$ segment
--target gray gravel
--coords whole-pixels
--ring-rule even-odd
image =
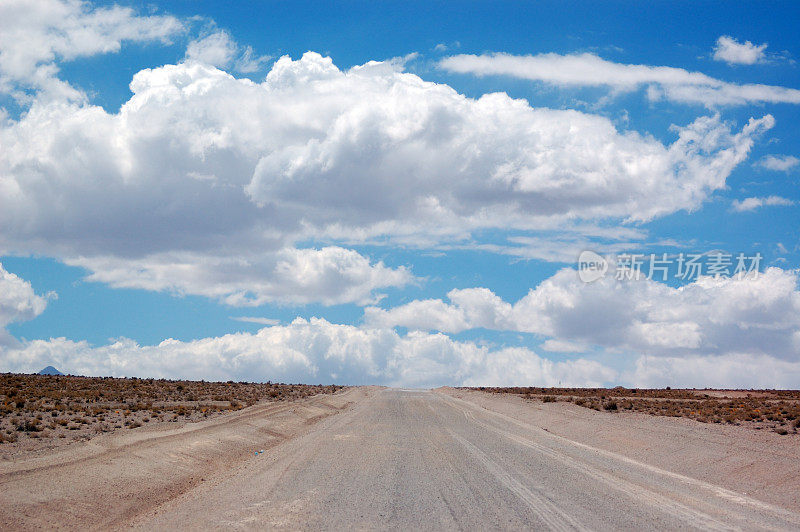
[[[320,421],[312,430],[232,469],[226,475],[184,494],[135,524],[143,528],[190,529],[204,528],[373,529],[485,530],[506,529],[598,530],[621,529],[800,529],[800,515],[727,489],[564,438],[527,423],[436,392],[391,389],[377,392],[344,412]]]

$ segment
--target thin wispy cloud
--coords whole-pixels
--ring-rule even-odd
[[[482,76],[505,76],[542,82],[565,87],[605,87],[621,93],[644,89],[649,100],[665,100],[681,103],[701,104],[708,107],[742,105],[757,103],[800,103],[800,90],[794,88],[752,83],[741,84],[723,81],[701,73],[674,67],[616,63],[590,53],[564,55],[552,53],[533,55],[515,55],[504,53],[493,53],[480,55],[462,54],[443,58],[438,63],[439,67],[449,72]]]
[[[229,68],[236,72],[245,73],[251,73],[261,70],[272,57],[268,55],[257,55],[251,46],[243,47],[239,46],[227,31],[219,30],[192,41],[187,45],[186,56],[187,60],[200,62],[220,68]]]
[[[790,206],[795,205],[795,201],[782,197],[773,195],[766,197],[749,197],[742,200],[734,200],[732,203],[732,209],[737,212],[744,212],[753,211],[762,207],[773,206]]]
[[[250,323],[268,326],[280,325],[280,320],[275,319],[271,318],[261,317],[236,316],[229,318],[236,321],[247,323]]]
[[[766,155],[757,161],[755,165],[768,170],[784,172],[789,172],[800,165],[800,159],[794,156],[786,155]]]

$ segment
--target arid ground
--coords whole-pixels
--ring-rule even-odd
[[[490,388],[482,387],[473,389],[498,394],[512,394],[532,401],[553,402],[567,401],[583,407],[611,412],[628,411],[671,417],[684,417],[704,423],[729,424],[759,430],[770,430],[782,435],[797,434],[800,426],[800,390],[724,390],[694,389],[633,389],[618,387],[612,389],[594,388],[540,388],[534,387]]]
[[[350,388],[128,380],[23,377],[24,384],[5,375],[15,386],[3,388],[3,423],[17,432],[17,441],[0,443],[0,529],[67,528],[219,529],[223,528],[354,529],[508,529],[541,528],[568,530],[653,528],[668,529],[799,529],[800,518],[800,441],[794,427],[796,393],[653,390],[454,389],[416,390],[357,387]],[[105,410],[91,425],[108,424],[108,432],[70,428],[76,416],[92,416],[89,403]],[[762,418],[724,419],[731,408],[763,413]],[[40,431],[25,430],[39,416]],[[69,419],[66,430],[56,421],[53,428],[50,419]],[[702,423],[694,417],[699,408],[707,419]],[[180,405],[192,414],[175,416]],[[42,397],[28,390],[32,381]],[[85,401],[89,389],[96,401]]]
[[[26,451],[47,450],[90,439],[100,434],[164,423],[187,423],[211,418],[259,403],[289,401],[316,394],[337,392],[341,386],[318,386],[265,383],[185,381],[146,379],[126,379],[41,375],[0,374],[0,458],[12,456]]]

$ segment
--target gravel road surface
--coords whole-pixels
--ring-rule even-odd
[[[715,485],[559,436],[539,427],[440,392],[390,389],[374,391],[340,414],[322,419],[307,433],[287,441],[260,456],[255,455],[210,482],[205,482],[128,523],[144,529],[273,528],[302,529],[412,529],[459,530],[512,529],[590,530],[629,529],[800,529],[800,514]]]

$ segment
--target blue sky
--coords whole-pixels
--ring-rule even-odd
[[[185,1],[148,4],[44,0],[6,3],[0,11],[0,90],[0,371],[35,371],[49,364],[72,373],[260,380],[417,385],[461,384],[800,387],[800,294],[797,287],[800,162],[800,44],[795,32],[800,12],[795,3],[568,3],[262,2],[253,4]],[[613,278],[621,254],[759,254],[759,275],[628,281]],[[595,250],[610,263],[610,274],[595,283],[582,283],[575,269],[580,251]]]

